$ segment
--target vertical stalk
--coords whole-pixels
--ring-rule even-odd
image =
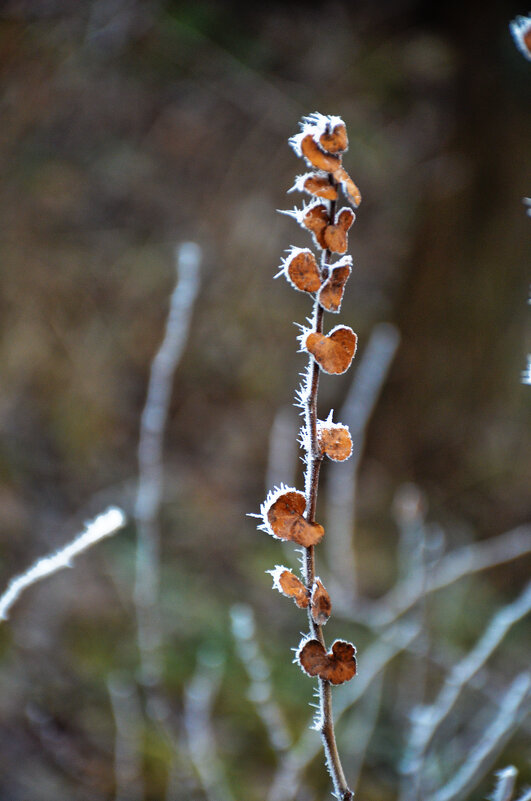
[[[308,522],[315,522],[315,517],[320,469],[324,457],[319,448],[317,432],[317,405],[320,369],[316,360],[310,354],[308,368],[308,390],[305,408],[305,420],[307,432],[308,452],[306,456],[306,510],[305,517]],[[336,742],[333,715],[331,683],[327,679],[318,678],[319,694],[319,731],[323,744],[328,768],[332,779],[336,796],[341,801],[351,801],[354,796],[348,785],[342,766]],[[304,562],[304,578],[307,591],[310,596],[315,579],[315,546],[305,547]],[[323,333],[323,325],[324,311],[316,298],[314,305],[311,330],[316,333]],[[312,616],[311,605],[308,605],[308,618],[311,635],[326,649],[322,626],[315,623]],[[328,266],[331,254],[328,249],[323,251],[321,262],[321,277],[325,280],[328,276]],[[330,201],[330,219],[335,219],[336,201]],[[333,175],[329,175],[330,182],[334,183]]]

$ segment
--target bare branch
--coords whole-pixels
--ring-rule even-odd
[[[497,773],[497,783],[492,795],[490,801],[512,801],[514,791],[518,772],[514,766],[508,766]]]
[[[107,683],[115,724],[114,770],[115,774],[115,801],[140,801],[144,798],[142,779],[141,740],[143,723],[142,713],[136,687],[133,683],[118,674],[112,674],[108,679]]]
[[[531,675],[527,673],[522,673],[515,679],[504,696],[500,704],[499,713],[484,733],[482,738],[468,754],[462,765],[447,784],[426,800],[428,801],[458,801],[466,796],[476,785],[480,780],[510,737],[525,713],[529,708],[531,697]]]
[[[479,671],[501,642],[511,627],[531,611],[531,582],[513,603],[502,608],[495,614],[483,635],[472,650],[456,665],[451,670],[434,704],[419,709],[414,716],[409,744],[402,767],[403,773],[419,780],[426,752],[436,732],[453,708],[462,690]]]
[[[170,307],[164,339],[152,363],[146,401],[141,420],[138,452],[139,478],[135,510],[135,517],[137,525],[137,556],[135,589],[134,593],[137,619],[137,635],[141,666],[141,680],[147,686],[154,687],[160,683],[162,669],[161,660],[162,633],[158,607],[160,563],[160,535],[158,518],[163,488],[163,464],[162,460],[163,442],[174,374],[186,344],[194,302],[199,288],[199,268],[201,252],[197,244],[189,242],[182,244],[176,251],[177,282],[170,301]]]
[[[391,591],[374,603],[366,605],[359,617],[372,626],[388,626],[394,622],[417,602],[424,592],[431,593],[449,586],[463,577],[509,562],[531,552],[531,525],[526,524],[493,538],[454,550],[441,559],[428,584],[424,589],[422,577],[417,578],[413,577],[396,585]],[[340,612],[346,613],[343,607]]]
[[[232,631],[234,636],[238,653],[246,670],[250,683],[247,695],[254,705],[258,714],[262,721],[267,732],[270,744],[275,751],[280,754],[284,753],[291,745],[291,737],[279,705],[274,701],[270,679],[270,669],[260,650],[255,637],[255,623],[252,608],[245,604],[236,604],[231,609]]]
[[[104,513],[100,515],[91,522],[86,524],[85,531],[64,547],[54,553],[39,560],[23,574],[11,579],[6,589],[0,598],[0,621],[8,618],[9,609],[25,589],[46,577],[55,573],[64,568],[71,567],[74,558],[101,540],[115,533],[125,525],[126,519],[122,510],[116,507],[111,507]]]
[[[221,677],[222,660],[218,657],[206,656],[206,651],[204,656],[199,658],[196,672],[191,681],[185,688],[184,709],[184,720],[188,743],[189,755],[196,771],[208,801],[235,801],[226,782],[220,761],[216,752],[216,740],[212,725],[212,706],[219,688]]]
[[[398,346],[400,337],[396,328],[387,322],[375,326],[353,378],[349,391],[339,416],[340,420],[349,427],[354,444],[353,454],[345,464],[329,464],[327,475],[327,535],[325,542],[329,567],[335,580],[333,587],[334,594],[349,598],[348,604],[357,593],[356,561],[352,541],[355,530],[355,519],[357,478],[362,455],[367,427]]]

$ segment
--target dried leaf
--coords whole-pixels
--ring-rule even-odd
[[[334,461],[343,461],[347,459],[351,456],[353,446],[351,436],[348,427],[341,424],[336,424],[329,421],[318,421],[318,439],[321,451]]]
[[[337,189],[331,183],[328,176],[323,175],[323,176],[311,173],[306,178],[302,186],[305,191],[315,196],[331,200],[337,199],[338,195]]]
[[[326,132],[321,135],[319,139],[319,142],[322,148],[329,153],[334,154],[348,150],[348,138],[345,123],[339,123],[332,129],[331,133]]]
[[[358,207],[362,199],[360,191],[354,182],[344,168],[341,166],[333,172],[333,176],[336,181],[341,184],[343,190],[355,207]]]
[[[329,275],[326,281],[322,285],[317,297],[320,304],[326,311],[334,313],[339,313],[346,283],[351,273],[351,267],[352,261],[350,257],[345,257],[329,267]]]
[[[330,596],[318,577],[313,584],[311,595],[311,610],[312,618],[317,625],[325,625],[330,616],[332,606]]]
[[[272,575],[274,582],[273,586],[280,592],[287,597],[291,597],[299,608],[307,608],[309,604],[309,600],[308,593],[305,586],[301,580],[285,567],[277,565],[275,569],[268,572]]]
[[[308,249],[303,249],[294,248],[285,261],[283,266],[283,270],[288,281],[298,290],[313,293],[318,291],[321,286],[321,280],[320,271],[313,253]]]
[[[329,227],[330,219],[327,207],[323,204],[312,204],[307,210],[302,218],[302,222],[305,227],[312,232],[317,245],[323,249],[327,247],[323,236],[326,228]]]
[[[328,225],[324,230],[323,237],[326,247],[332,252],[341,254],[346,252],[348,245],[348,238],[347,233],[354,221],[355,216],[351,209],[345,207],[336,215],[335,224]]]
[[[355,653],[357,649],[350,643],[345,641],[337,640],[333,643],[331,652],[327,653],[322,644],[317,639],[306,639],[301,642],[297,655],[297,659],[302,669],[310,676],[317,676],[330,682],[335,685],[339,685],[353,678],[357,669]]]
[[[300,147],[302,154],[311,166],[329,173],[332,173],[341,167],[341,157],[327,153],[322,150],[315,141],[312,134],[307,134],[300,143]]]
[[[303,344],[304,348],[313,355],[323,371],[330,374],[343,374],[349,367],[356,351],[357,337],[350,327],[338,326],[327,335],[311,332],[306,335]]]
[[[268,529],[274,536],[280,539],[292,541],[301,546],[309,547],[318,543],[324,535],[324,530],[322,526],[316,523],[310,523],[303,517],[306,505],[305,497],[303,493],[293,490],[272,497],[272,502],[266,507],[266,514]]]

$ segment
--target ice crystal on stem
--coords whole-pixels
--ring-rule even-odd
[[[295,660],[305,674],[318,679],[318,703],[315,727],[321,735],[328,769],[333,782],[335,797],[341,801],[348,801],[354,797],[345,777],[336,744],[332,708],[332,686],[349,681],[356,675],[356,648],[349,642],[337,639],[328,652],[322,629],[331,615],[332,603],[328,592],[315,572],[315,549],[325,534],[324,529],[315,519],[320,467],[325,457],[338,462],[350,458],[353,446],[348,426],[332,422],[332,412],[325,421],[317,419],[317,397],[320,374],[340,375],[348,370],[356,352],[357,336],[349,326],[337,325],[326,334],[323,325],[325,312],[338,313],[352,268],[352,258],[347,255],[348,233],[356,216],[349,206],[339,206],[340,195],[357,208],[361,200],[359,190],[343,167],[342,158],[348,147],[347,127],[339,116],[324,116],[317,112],[302,119],[300,132],[288,140],[297,155],[304,159],[311,171],[297,177],[291,191],[301,191],[313,197],[301,207],[282,212],[291,217],[312,236],[317,256],[308,248],[290,248],[277,275],[283,275],[293,288],[313,296],[313,313],[299,333],[300,351],[308,354],[308,365],[300,388],[294,396],[304,418],[300,439],[305,467],[305,492],[283,486],[271,491],[261,508],[261,529],[278,539],[291,541],[301,547],[301,578],[279,564],[272,571],[273,587],[307,611],[309,631],[299,644]]]

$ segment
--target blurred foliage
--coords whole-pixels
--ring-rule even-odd
[[[166,448],[162,598],[166,640],[166,691],[177,720],[202,647],[214,650],[224,662],[212,725],[234,797],[261,800],[275,763],[262,726],[245,694],[247,678],[232,644],[228,609],[243,600],[255,609],[260,644],[272,667],[276,697],[296,735],[305,728],[312,689],[290,662],[301,622],[294,607],[271,595],[264,571],[281,560],[277,544],[256,533],[245,515],[263,500],[269,430],[276,411],[289,401],[304,361],[295,351],[293,320],[304,321],[308,301],[272,279],[285,247],[307,244],[305,235],[274,210],[296,203],[285,195],[299,166],[285,142],[305,112],[340,113],[349,127],[350,149],[344,161],[365,196],[349,241],[355,267],[340,318],[358,331],[362,350],[375,322],[395,321],[403,341],[369,428],[358,490],[357,539],[362,591],[375,598],[394,581],[397,532],[389,512],[395,490],[404,481],[415,481],[429,496],[430,520],[442,524],[450,548],[500,533],[529,518],[529,389],[518,382],[530,343],[527,301],[529,224],[520,201],[530,193],[529,148],[530,70],[508,36],[508,21],[523,9],[510,2],[452,5],[414,2],[243,3],[100,0],[7,0],[0,9],[1,132],[0,351],[3,391],[0,398],[0,550],[2,582],[71,536],[80,522],[115,501],[131,512],[135,488],[138,429],[151,359],[160,340],[173,279],[174,248],[184,240],[196,240],[203,249],[202,290],[186,352],[176,377]],[[116,669],[134,679],[137,661],[133,603],[134,531],[132,526],[61,575],[29,591],[0,630],[0,796],[10,801],[114,798],[113,721],[105,680]],[[430,631],[441,652],[454,657],[473,645],[494,609],[514,598],[530,563],[520,560],[458,585],[429,603]],[[386,686],[377,737],[371,742],[359,796],[375,801],[396,798],[398,764],[408,711],[393,695],[393,686],[410,664],[406,655]],[[147,800],[163,799],[170,749],[159,731],[147,729],[142,739]],[[505,681],[526,665],[524,623],[509,638],[495,668]],[[321,410],[339,409],[349,380],[322,381]],[[527,771],[522,737],[515,737],[499,761]],[[319,760],[308,773],[307,786],[324,795],[329,785]],[[364,628],[337,623],[337,633],[354,638],[362,653],[368,637]],[[174,798],[205,798],[185,775]],[[429,683],[433,692],[441,678],[435,671]],[[473,798],[486,795],[487,781]]]

